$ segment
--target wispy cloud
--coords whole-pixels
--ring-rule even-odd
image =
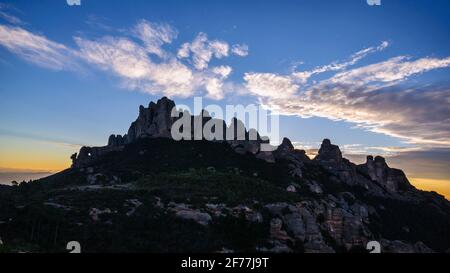
[[[141,20],[132,28],[131,32],[141,43],[126,37],[105,37],[100,39],[92,40],[86,38],[76,37],[75,40],[79,48],[81,58],[87,62],[103,70],[112,72],[121,78],[123,87],[134,90],[138,90],[152,94],[162,94],[170,96],[187,97],[204,91],[207,96],[213,99],[222,99],[225,92],[225,82],[233,70],[230,66],[221,65],[210,67],[209,63],[213,57],[219,59],[229,56],[229,44],[219,40],[209,40],[206,34],[200,32],[191,43],[184,43],[175,54],[163,48],[165,44],[170,44],[178,36],[178,31],[168,24],[156,23]]]
[[[244,76],[245,83],[245,87],[252,93],[263,98],[268,98],[279,99],[292,97],[298,90],[300,86],[289,76],[284,76],[271,73],[246,73]]]
[[[171,25],[140,20],[127,31],[120,30],[102,38],[91,38],[79,35],[75,37],[76,49],[52,40],[41,34],[34,33],[21,26],[0,25],[0,45],[27,61],[52,70],[78,70],[86,65],[114,74],[119,80],[121,87],[157,95],[184,97],[195,95],[205,95],[214,99],[222,99],[228,91],[240,96],[243,92],[256,98],[263,105],[282,114],[304,117],[318,116],[330,119],[347,121],[374,132],[381,133],[403,139],[407,142],[422,146],[437,147],[450,147],[450,86],[444,85],[405,87],[408,79],[423,73],[450,66],[450,57],[444,58],[429,57],[417,58],[398,56],[376,63],[355,67],[365,56],[383,51],[389,46],[389,42],[385,41],[376,46],[368,47],[358,51],[342,61],[337,61],[308,70],[302,71],[295,70],[287,74],[252,72],[243,73],[243,82],[234,82],[228,79],[233,71],[231,66],[218,64],[212,65],[212,59],[220,60],[232,54],[245,57],[248,53],[248,46],[244,44],[231,45],[227,42],[217,39],[211,39],[204,33],[199,33],[192,41],[183,43],[174,53],[166,47],[178,37],[178,31]],[[316,80],[314,76],[332,71],[332,75],[325,79]]]
[[[93,29],[98,30],[110,32],[110,31],[114,31],[114,28],[110,26],[108,20],[104,17],[95,14],[91,14],[87,16],[87,18],[84,23]]]
[[[177,37],[178,31],[171,26],[167,24],[163,23],[162,24],[149,22],[145,20],[141,20],[134,28],[133,31],[138,38],[141,39],[148,53],[157,55],[158,57],[162,58],[166,57],[167,53],[161,48],[165,44],[169,44]]]
[[[370,147],[368,151],[364,150],[360,153],[355,153],[347,151],[343,151],[344,156],[353,162],[360,163],[365,163],[367,154],[378,155],[384,156],[387,160],[390,166],[404,170],[408,175],[409,178],[417,178],[442,179],[450,181],[450,171],[448,167],[450,163],[450,150],[446,148],[427,149],[415,148],[391,147],[395,150],[395,152],[390,151],[390,147],[385,147],[389,150],[387,154],[380,150],[372,150]],[[381,147],[374,147],[377,149],[384,149]]]
[[[346,61],[336,61],[329,64],[317,67],[311,70],[301,71],[294,71],[290,74],[284,75],[273,73],[265,73],[249,72],[244,74],[245,85],[248,91],[258,96],[261,96],[265,98],[273,98],[277,99],[284,98],[288,98],[296,95],[298,91],[300,91],[301,87],[305,87],[312,76],[323,73],[333,71],[335,72],[343,70],[355,64],[368,55],[383,50],[389,46],[389,42],[385,41],[378,46],[366,48],[355,53]]]
[[[232,53],[238,56],[244,57],[248,55],[249,53],[249,49],[248,45],[244,44],[236,44],[232,46]]]
[[[12,12],[17,11],[17,10],[10,5],[4,3],[0,3],[0,20],[3,20],[11,24],[16,25],[24,25],[25,23],[18,17],[12,14]]]
[[[60,43],[52,41],[43,35],[31,32],[21,27],[15,26],[0,25],[0,44],[23,59],[40,66],[54,70],[75,70],[86,64],[104,71],[111,72],[120,79],[120,86],[129,89],[154,94],[161,94],[169,96],[187,97],[196,94],[204,94],[213,99],[222,99],[226,91],[224,86],[229,86],[226,81],[233,69],[229,66],[220,65],[216,66],[208,65],[212,58],[222,59],[229,56],[230,47],[227,42],[219,40],[209,40],[205,33],[199,33],[191,43],[186,43],[176,52],[171,52],[165,49],[165,45],[170,43],[177,38],[178,32],[174,27],[165,23],[155,23],[140,19],[129,31],[120,30],[113,35],[92,39],[82,36],[73,37],[78,48],[71,48]],[[249,49],[242,48],[242,52]]]
[[[371,47],[360,51],[352,55],[348,61],[320,67],[310,71],[296,72],[286,75],[267,73],[248,73],[244,75],[244,81],[249,93],[255,96],[265,106],[286,115],[296,115],[306,118],[314,116],[350,122],[368,130],[400,138],[409,143],[430,147],[450,147],[450,88],[447,84],[416,86],[412,88],[406,87],[407,80],[413,76],[433,70],[450,66],[450,58],[433,58],[427,57],[416,59],[402,56],[396,57],[380,62],[355,68],[348,69],[368,54],[384,50],[388,45],[387,41],[376,47]],[[308,80],[312,74],[325,72],[326,71],[336,71],[335,74],[326,79],[316,82]]]
[[[17,17],[12,15],[5,12],[0,9],[0,18],[12,24],[18,25],[23,24],[22,20]]]
[[[264,104],[285,114],[306,117],[316,116],[336,120],[342,120],[354,123],[363,128],[376,132],[400,138],[410,143],[431,146],[450,146],[450,110],[449,106],[450,90],[449,86],[426,86],[422,88],[407,88],[396,86],[377,88],[347,84],[341,85],[320,85],[292,97],[284,99],[271,98],[261,100]]]
[[[197,70],[203,70],[207,68],[209,63],[213,57],[220,59],[229,55],[229,44],[223,41],[217,40],[209,40],[205,33],[199,33],[195,39],[190,43],[184,43],[181,47],[178,52],[178,58],[182,59],[191,57],[192,62],[194,66]]]
[[[54,70],[74,70],[77,66],[75,59],[76,54],[70,49],[62,44],[52,41],[41,35],[30,32],[20,27],[0,25],[0,44],[23,59],[42,67]]]
[[[373,47],[369,47],[361,50],[353,54],[348,60],[341,62],[337,61],[326,65],[317,67],[312,70],[307,71],[293,72],[291,76],[292,78],[300,83],[304,84],[314,75],[332,71],[339,71],[356,64],[359,61],[368,55],[385,49],[389,46],[389,42],[383,41],[379,46]]]
[[[390,59],[386,61],[339,73],[332,77],[329,81],[333,83],[340,84],[363,85],[371,83],[390,83],[398,81],[402,81],[413,75],[423,73],[431,70],[450,66],[450,57],[441,59],[435,58],[425,58],[409,61],[410,58],[403,56],[398,56]]]
[[[42,135],[33,133],[21,132],[14,131],[2,129],[0,127],[0,136],[11,136],[17,138],[21,138],[53,145],[66,147],[75,149],[79,149],[83,146],[86,146],[86,144],[82,144],[72,141],[65,139],[61,139],[50,136]]]
[[[162,94],[170,96],[187,97],[205,89],[207,96],[216,99],[221,99],[223,95],[222,89],[224,80],[228,77],[232,70],[230,66],[220,66],[199,72],[173,57],[169,57],[163,62],[154,62],[148,57],[146,49],[126,38],[117,38],[109,37],[94,41],[84,39],[77,37],[76,42],[80,48],[82,58],[88,62],[97,66],[101,69],[113,72],[122,79],[122,86],[129,89],[138,90],[152,94]]]

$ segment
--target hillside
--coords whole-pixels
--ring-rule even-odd
[[[368,156],[366,164],[356,165],[343,158],[338,146],[332,144],[330,140],[324,140],[315,159],[309,159],[303,151],[295,149],[288,138],[272,153],[260,151],[256,147],[264,140],[202,141],[175,141],[170,138],[170,127],[174,121],[170,116],[170,110],[175,104],[165,97],[147,108],[141,106],[139,116],[125,136],[111,136],[106,147],[83,147],[78,154],[72,156],[74,166],[52,176],[14,187],[0,186],[0,252],[67,252],[66,245],[69,241],[79,241],[84,252],[277,252],[364,252],[367,242],[375,240],[381,243],[383,252],[445,252],[450,250],[450,203],[443,197],[435,193],[419,191],[411,185],[403,172],[389,167],[383,158]]]

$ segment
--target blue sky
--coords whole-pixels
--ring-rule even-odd
[[[191,105],[193,95],[205,96],[206,103],[261,103],[276,108],[288,109],[281,118],[281,136],[287,136],[301,148],[316,149],[323,138],[330,138],[348,154],[377,153],[398,159],[411,152],[447,151],[450,145],[450,129],[441,122],[450,121],[449,97],[450,35],[450,1],[381,1],[381,6],[369,6],[365,0],[323,1],[132,1],[81,0],[81,6],[68,6],[65,0],[24,1],[3,1],[0,6],[0,148],[11,154],[25,141],[45,146],[57,144],[52,150],[62,158],[82,145],[103,145],[111,133],[125,133],[131,121],[136,118],[139,104],[145,105],[166,94],[179,103]],[[67,163],[27,167],[24,160],[17,159],[19,168],[54,170]],[[0,168],[11,169],[14,164],[9,164],[0,154]],[[103,53],[107,52],[124,60],[119,63]],[[412,167],[398,160],[394,164],[407,169]],[[448,171],[442,171],[441,180],[450,178]],[[446,166],[449,162],[445,158],[436,164]],[[181,51],[184,45],[187,50],[184,56]],[[193,76],[188,79],[178,75]]]

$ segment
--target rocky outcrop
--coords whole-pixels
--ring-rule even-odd
[[[261,151],[261,144],[268,144],[269,140],[261,137],[255,129],[247,130],[243,122],[235,118],[232,119],[230,125],[226,126],[226,121],[212,118],[206,110],[203,110],[200,115],[195,116],[186,111],[182,112],[178,111],[174,102],[166,97],[163,97],[155,103],[151,102],[147,108],[141,105],[139,108],[139,113],[138,117],[130,126],[127,134],[123,135],[110,135],[107,146],[99,147],[82,147],[79,153],[71,156],[73,168],[77,168],[87,166],[95,162],[98,157],[109,152],[122,150],[123,146],[134,142],[142,138],[172,138],[172,127],[176,121],[185,118],[190,121],[191,127],[181,129],[191,131],[187,135],[193,140],[226,141],[235,152],[241,154],[245,154],[249,153],[269,162],[274,162],[272,152]],[[202,130],[207,126],[211,126],[210,130]]]
[[[233,117],[229,126],[222,120],[212,118],[207,111],[203,110],[200,115],[194,116],[187,112],[175,112],[175,117],[171,116],[176,104],[170,99],[163,97],[155,103],[151,102],[148,107],[140,106],[138,118],[132,123],[126,135],[111,135],[108,140],[108,145],[103,147],[82,147],[78,153],[71,156],[73,168],[81,168],[94,164],[98,158],[110,152],[122,150],[125,145],[132,143],[142,138],[172,138],[172,125],[180,119],[185,118],[191,121],[191,128],[182,128],[190,130],[190,136],[195,140],[226,141],[237,154],[250,154],[269,163],[283,162],[287,165],[289,174],[296,179],[302,179],[305,165],[311,161],[303,150],[296,150],[288,138],[284,138],[281,144],[272,151],[261,151],[261,145],[269,143],[268,139],[262,138],[255,129],[247,130],[243,122]],[[312,162],[319,164],[338,177],[340,181],[352,186],[359,185],[374,194],[381,195],[385,192],[394,193],[407,190],[412,188],[405,175],[401,170],[389,168],[382,157],[368,157],[367,163],[357,166],[343,157],[340,148],[328,139],[324,139],[317,155]],[[306,179],[305,183],[312,193],[323,194],[322,186],[315,181]],[[193,127],[198,126],[202,129],[212,124],[211,131],[214,135],[204,135],[204,131],[200,129],[200,136],[196,136],[199,132]]]
[[[78,154],[77,153],[72,155],[71,157],[72,161],[72,168],[80,168],[88,166],[96,162],[97,159],[106,154],[111,152],[124,150],[123,149],[123,145],[121,146],[114,146],[110,145],[112,146],[96,147],[87,147],[85,146],[81,148]]]
[[[262,139],[256,130],[252,129],[248,131],[245,128],[244,124],[239,120],[234,117],[230,125],[230,126],[225,129],[229,136],[231,135],[234,136],[232,141],[229,137],[225,138],[231,147],[232,147],[234,151],[240,154],[245,154],[249,153],[255,155],[259,154],[261,150],[260,149],[262,143],[268,143],[268,141]]]
[[[304,163],[311,160],[306,156],[306,152],[303,150],[299,150],[295,149],[291,142],[288,138],[284,138],[282,142],[278,147],[273,153],[273,157],[274,157],[276,161],[287,161],[289,169],[291,176],[298,178],[302,178],[303,174],[302,173],[302,168],[304,167]]]
[[[280,243],[287,240],[289,234],[294,238],[292,239],[299,241],[303,246],[305,252],[314,253],[329,253],[334,251],[325,241],[322,234],[321,229],[317,222],[313,212],[312,212],[303,204],[297,204],[296,206],[285,203],[278,203],[276,204],[270,204],[266,206],[266,208],[274,218],[271,222],[271,233],[273,238],[279,241],[278,243]],[[285,226],[285,231],[280,229]]]
[[[278,172],[283,174],[283,178],[270,186],[283,189],[280,197],[263,201],[250,199],[238,204],[207,204],[203,207],[200,202],[195,205],[170,203],[166,206],[159,198],[156,207],[181,220],[193,221],[205,228],[214,228],[225,217],[235,217],[249,222],[253,225],[264,225],[264,230],[269,231],[263,241],[267,243],[257,250],[275,252],[328,252],[364,250],[368,241],[380,241],[384,252],[427,252],[431,251],[425,244],[418,242],[417,238],[429,244],[425,236],[414,235],[416,239],[407,239],[407,242],[395,241],[392,236],[393,223],[404,213],[410,213],[408,209],[410,205],[431,207],[430,211],[437,214],[448,215],[450,205],[444,198],[431,193],[425,193],[415,190],[401,170],[390,168],[384,158],[368,156],[366,164],[357,165],[344,158],[339,147],[326,138],[321,145],[317,157],[312,160],[307,157],[305,151],[296,149],[288,138],[284,138],[281,144],[272,151],[260,151],[261,144],[269,142],[251,130],[247,131],[241,121],[234,118],[229,126],[222,120],[214,119],[204,110],[200,116],[192,116],[186,112],[175,118],[171,118],[171,112],[175,104],[165,97],[156,103],[152,103],[146,108],[141,105],[138,117],[125,136],[111,135],[106,147],[83,147],[78,154],[72,156],[74,167],[79,167],[82,173],[87,170],[86,177],[88,184],[118,184],[120,180],[113,178],[114,171],[106,172],[92,168],[91,164],[107,153],[123,149],[142,138],[171,138],[172,125],[180,119],[187,117],[194,124],[200,124],[202,128],[214,120],[215,130],[222,126],[223,131],[222,139],[201,135],[199,140],[220,141],[228,144],[236,153],[246,155],[245,159],[251,160],[255,157],[274,164],[266,165],[268,169],[276,166]],[[228,170],[233,174],[272,183],[271,178],[262,171],[250,168],[244,173],[241,169],[234,166]],[[401,234],[403,226],[405,232],[420,235],[421,229],[413,226],[409,220],[394,228],[396,232]],[[130,199],[127,203],[127,216],[139,215],[139,211],[135,212],[141,203]],[[93,209],[91,217],[94,221],[99,221],[107,212]],[[137,149],[138,158],[151,157],[150,148]],[[209,174],[220,173],[220,167],[207,165],[206,169]],[[226,140],[230,132],[235,134],[233,138]],[[218,200],[215,195],[204,200]],[[256,135],[256,140],[249,140],[251,135]],[[195,133],[191,127],[190,135],[195,137]],[[416,221],[422,221],[424,213]],[[230,150],[226,146],[224,155]],[[256,165],[265,162],[255,161]],[[229,192],[240,191],[236,188]],[[382,237],[387,237],[393,241],[386,240]],[[282,199],[285,192],[287,199]],[[284,176],[287,171],[290,176]]]
[[[171,115],[172,111],[175,107],[175,103],[167,98],[163,97],[155,103],[152,101],[146,109],[142,104],[139,108],[139,115],[135,122],[132,123],[130,127],[126,136],[127,143],[131,143],[140,138],[147,137],[156,137],[171,138],[171,128],[173,123],[175,119]]]
[[[179,204],[173,203],[168,205],[171,207],[171,211],[175,212],[175,216],[181,219],[186,220],[191,220],[201,225],[206,226],[209,224],[212,219],[210,215],[208,213],[193,209],[189,206],[185,204]]]
[[[413,188],[406,177],[403,171],[396,169],[391,168],[387,165],[386,161],[383,157],[377,156],[374,160],[373,156],[368,156],[365,164],[360,165],[357,167],[360,172],[370,177],[371,180],[375,181],[386,190],[389,192],[394,193],[401,191],[405,191],[409,190]]]
[[[362,187],[376,195],[382,195],[386,192],[391,193],[397,193],[400,191],[407,191],[413,188],[410,184],[403,171],[396,169],[390,168],[383,157],[378,156],[374,158],[368,155],[366,164],[356,165],[354,164],[342,156],[342,153],[337,145],[333,145],[330,140],[326,139],[325,138],[314,161],[324,167],[329,171],[337,175],[342,182],[353,186],[357,185]]]
[[[126,144],[128,140],[120,135],[111,135],[108,140],[108,145],[106,146],[121,146]]]
[[[347,159],[343,158],[342,153],[338,145],[333,145],[329,139],[324,139],[318,152],[318,155],[314,158],[314,162],[318,163],[323,166],[331,172],[335,174],[343,181],[347,184],[352,185],[358,184],[359,180],[356,176],[356,165],[352,163]]]
[[[342,153],[341,152],[339,146],[331,144],[331,141],[328,139],[324,139],[318,152],[318,154],[315,159],[316,161],[333,166],[339,166],[343,161]]]

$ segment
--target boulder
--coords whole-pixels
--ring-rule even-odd
[[[201,212],[194,210],[181,210],[176,212],[176,216],[179,218],[187,220],[192,220],[201,225],[206,226],[207,226],[212,219],[210,215],[207,213]]]
[[[296,187],[293,185],[291,185],[287,187],[286,190],[288,192],[293,192],[293,193],[297,192]]]

